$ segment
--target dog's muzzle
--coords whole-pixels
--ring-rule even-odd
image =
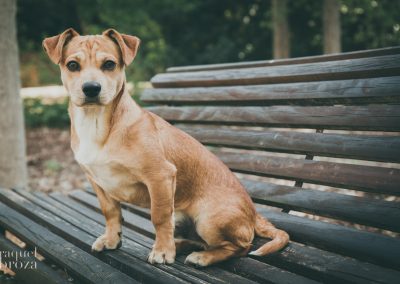
[[[85,96],[85,103],[94,103],[99,102],[99,95],[101,90],[101,86],[98,82],[92,81],[88,81],[90,82],[85,82],[82,86],[82,90]]]

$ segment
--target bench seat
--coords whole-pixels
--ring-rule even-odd
[[[202,269],[197,269],[183,264],[184,256],[179,256],[173,266],[161,265],[153,266],[147,263],[146,259],[154,240],[154,229],[149,218],[149,211],[127,204],[123,205],[124,226],[123,231],[123,247],[118,250],[94,254],[90,252],[91,243],[104,231],[104,220],[97,199],[92,191],[74,191],[68,196],[57,193],[46,194],[18,190],[0,189],[0,225],[32,246],[36,246],[44,257],[66,269],[69,276],[79,281],[94,283],[134,283],[139,282],[152,283],[315,283],[320,281],[333,283],[339,281],[343,282],[362,283],[375,282],[394,283],[399,279],[400,273],[392,268],[370,263],[339,254],[332,245],[329,251],[310,245],[327,235],[326,243],[335,239],[338,244],[351,230],[341,232],[341,226],[329,224],[297,217],[282,219],[280,214],[258,207],[259,212],[280,226],[290,230],[291,235],[296,231],[304,233],[303,241],[293,241],[282,252],[261,258],[251,257],[234,259],[213,267]],[[370,233],[370,243],[361,242],[361,247],[387,241],[384,237]],[[388,242],[385,253],[389,253],[399,244]],[[398,265],[398,259],[388,259],[389,266]],[[257,247],[266,241],[258,238],[253,243]],[[353,245],[357,244],[359,240],[353,239]]]

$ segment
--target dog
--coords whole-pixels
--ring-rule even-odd
[[[44,39],[43,46],[50,59],[60,67],[62,82],[70,95],[69,112],[71,120],[71,145],[75,158],[85,173],[96,193],[106,221],[105,232],[92,244],[92,250],[97,252],[121,247],[122,219],[120,202],[126,202],[151,209],[151,220],[155,228],[156,234],[154,245],[148,257],[150,263],[173,264],[177,252],[190,251],[184,263],[204,267],[237,256],[243,256],[249,253],[254,235],[273,239],[249,254],[260,256],[275,252],[285,247],[289,240],[288,233],[278,229],[257,213],[251,199],[237,178],[227,166],[198,141],[151,112],[139,107],[129,95],[126,86],[125,68],[133,62],[141,42],[137,37],[119,33],[113,29],[108,29],[100,35],[81,36],[71,28],[58,35]]]

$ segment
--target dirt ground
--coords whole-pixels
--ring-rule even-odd
[[[68,129],[60,129],[38,128],[36,129],[26,129],[28,165],[29,179],[30,177],[29,185],[32,190],[37,190],[45,192],[57,191],[65,193],[74,189],[80,189],[90,186],[81,169],[74,159],[72,151],[70,148],[70,134]]]

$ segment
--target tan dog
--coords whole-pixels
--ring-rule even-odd
[[[177,252],[189,248],[200,247],[205,251],[193,252],[187,256],[186,262],[194,265],[205,266],[233,257],[248,254],[254,235],[274,239],[250,254],[263,255],[274,252],[282,248],[288,243],[289,237],[284,231],[279,230],[257,213],[249,196],[236,177],[219,159],[193,138],[168,123],[154,114],[140,108],[130,97],[125,87],[126,83],[124,68],[132,62],[138,50],[139,39],[133,36],[121,34],[112,29],[107,30],[101,35],[81,36],[71,28],[61,34],[44,40],[43,46],[52,61],[60,66],[62,82],[70,94],[69,112],[71,119],[71,145],[76,159],[85,172],[97,194],[106,222],[105,234],[99,237],[93,244],[92,249],[98,251],[117,248],[121,241],[121,213],[120,202],[127,202],[151,209],[151,218],[156,231],[155,243],[148,259],[149,263],[173,263]],[[185,226],[192,224],[197,240],[174,239],[174,228],[178,233],[180,226]]]

